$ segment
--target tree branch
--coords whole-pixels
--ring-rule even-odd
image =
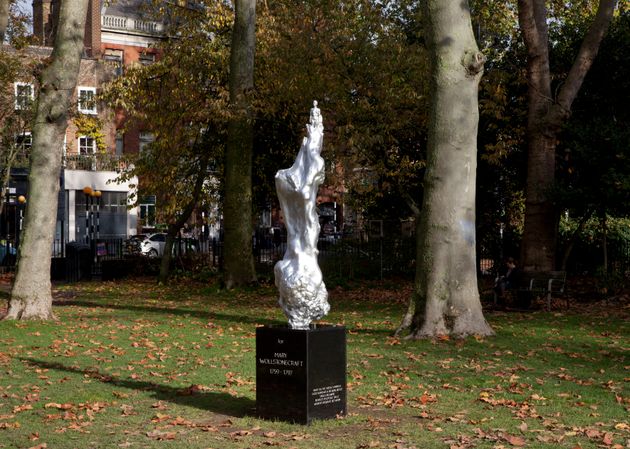
[[[408,192],[405,191],[401,188],[399,188],[399,191],[403,197],[403,198],[414,215],[414,216],[417,220],[420,216],[421,210],[417,203],[411,196]]]
[[[558,94],[557,100],[552,112],[554,118],[564,119],[569,116],[572,104],[598,52],[601,43],[610,23],[617,4],[617,0],[600,0],[598,10],[594,19],[581,45],[577,55],[564,83]]]
[[[529,87],[528,94],[530,105],[530,115],[533,111],[531,109],[532,104],[537,105],[537,114],[543,115],[548,112],[549,105],[553,102],[550,89],[551,79],[549,66],[548,29],[546,18],[547,13],[544,0],[518,0],[518,14],[519,24],[527,52],[527,68],[528,74],[527,78]]]
[[[530,58],[539,57],[548,52],[547,46],[548,44],[546,18],[545,16],[541,22],[541,15],[546,16],[546,9],[544,5],[544,0],[518,0],[518,11],[519,23],[528,54]]]
[[[590,206],[586,211],[575,230],[572,234],[564,251],[561,264],[561,270],[566,271],[568,260],[571,253],[579,235],[583,229],[586,223],[594,213],[595,209]]]

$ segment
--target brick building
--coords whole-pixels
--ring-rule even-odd
[[[76,115],[69,121],[64,144],[64,168],[60,178],[62,188],[60,193],[56,239],[59,243],[88,240],[89,204],[94,201],[83,192],[85,187],[102,192],[99,202],[99,237],[104,238],[120,238],[135,234],[139,228],[152,225],[151,219],[154,215],[155,199],[148,198],[136,208],[127,209],[128,198],[137,184],[137,178],[123,183],[114,182],[117,176],[116,169],[125,163],[125,154],[135,153],[152,140],[152,135],[139,129],[125,129],[125,112],[108,110],[95,99],[104,83],[122,74],[127,64],[150,64],[158,57],[155,44],[159,41],[163,29],[161,24],[147,18],[142,6],[151,2],[140,0],[119,0],[105,3],[101,0],[90,0],[84,37],[84,51],[75,93]],[[59,9],[59,0],[33,0],[33,36],[39,45],[28,49],[26,58],[43,59],[50,55],[55,34],[55,25]],[[34,98],[38,87],[35,80],[26,78],[14,83],[16,108]],[[13,198],[20,194],[27,194],[26,175],[23,167],[16,167],[14,177],[9,188]],[[27,155],[31,142],[30,131],[24,131],[17,138]]]
[[[137,208],[127,209],[125,202],[132,192],[132,185],[137,185],[137,179],[120,185],[110,182],[117,177],[115,169],[125,162],[125,155],[136,153],[154,137],[141,129],[125,128],[125,111],[111,111],[94,101],[104,83],[123,73],[126,66],[133,64],[152,64],[159,56],[157,46],[164,33],[164,24],[154,21],[144,8],[152,3],[148,0],[117,0],[113,2],[90,0],[84,37],[84,52],[75,97],[78,115],[98,119],[102,136],[100,145],[94,137],[81,132],[75,120],[69,121],[64,148],[64,168],[61,178],[64,193],[60,197],[59,223],[56,239],[64,242],[85,240],[87,234],[86,199],[83,188],[87,186],[104,193],[101,200],[101,237],[125,237],[140,232],[150,232],[155,224],[155,198],[141,198]],[[54,23],[58,14],[59,0],[33,0],[33,35],[42,46],[31,49],[40,56],[50,53],[55,34]],[[345,211],[342,206],[343,189],[323,188],[318,199],[321,215],[323,233],[338,233],[343,227]],[[282,226],[280,211],[267,210],[258,220],[261,227]],[[19,88],[33,96],[37,86],[32,81],[24,80]],[[193,217],[193,221],[199,221],[204,228],[205,218]]]

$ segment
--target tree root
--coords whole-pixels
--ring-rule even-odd
[[[393,332],[392,336],[397,337],[401,336],[403,333],[412,328],[413,320],[413,313],[411,313],[407,312],[404,316],[401,322],[394,332]]]
[[[52,321],[57,321],[58,319],[52,310],[52,298],[48,301],[35,300],[29,301],[13,298],[9,302],[8,312],[2,318],[2,320],[18,320],[22,321],[29,320]]]

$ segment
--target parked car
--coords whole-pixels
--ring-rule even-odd
[[[160,257],[163,255],[166,238],[166,233],[155,233],[147,236],[140,244],[141,253],[146,256],[151,257]]]
[[[139,235],[134,235],[130,237],[123,242],[123,254],[128,255],[138,255],[142,254],[141,244],[148,236],[144,234],[137,234]]]
[[[158,233],[149,235],[145,240],[143,240],[140,245],[142,254],[151,257],[163,257],[166,239],[166,233]],[[176,238],[173,244],[172,254],[175,255],[198,251],[198,244],[197,240],[189,238]]]

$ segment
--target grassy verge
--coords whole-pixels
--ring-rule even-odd
[[[629,304],[551,313],[487,313],[497,337],[462,341],[406,341],[389,337],[400,318],[410,291],[407,285],[381,285],[329,292],[333,311],[326,321],[344,324],[348,330],[348,417],[304,426],[260,420],[255,416],[255,326],[284,321],[272,288],[227,293],[207,285],[184,283],[160,288],[151,281],[131,280],[119,283],[88,283],[58,287],[55,293],[58,323],[0,322],[0,448],[266,448],[383,448],[402,449],[449,448],[630,448],[629,406]]]

